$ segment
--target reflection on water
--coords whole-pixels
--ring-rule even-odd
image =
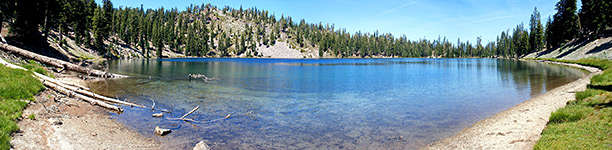
[[[125,113],[113,117],[147,136],[156,138],[167,148],[190,148],[202,139],[214,149],[415,149],[454,134],[474,123],[511,107],[532,97],[582,77],[584,73],[578,70],[535,62],[492,59],[167,59],[163,61],[153,60],[125,60],[109,62],[111,72],[129,75],[133,78],[94,82],[89,85],[94,91],[110,96],[128,100],[140,104],[150,105],[152,98],[156,103],[156,108],[172,110],[172,114],[165,114],[169,118],[177,118],[194,107],[201,106],[191,117],[205,123],[193,123],[149,117],[154,111],[137,108],[126,108]],[[188,80],[187,74],[201,74],[222,79],[215,82],[207,82],[200,80]],[[155,126],[176,129],[165,137],[156,137],[152,131]],[[229,114],[233,114],[230,119],[221,119]]]

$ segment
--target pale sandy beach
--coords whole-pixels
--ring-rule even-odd
[[[584,69],[592,73],[578,80],[556,88],[542,95],[538,96],[519,104],[492,117],[482,120],[463,130],[459,133],[453,136],[431,144],[423,149],[515,149],[532,149],[541,135],[542,130],[546,127],[551,113],[557,109],[565,106],[568,101],[575,99],[575,92],[584,91],[590,82],[590,78],[597,74],[601,73],[601,70],[591,67],[563,63],[547,62],[551,63],[570,66]]]

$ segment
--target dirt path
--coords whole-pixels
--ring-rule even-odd
[[[567,101],[575,99],[575,92],[580,91],[584,91],[592,76],[601,73],[599,69],[591,67],[582,66],[573,64],[555,63],[565,65],[582,68],[591,72],[588,76],[554,89],[546,93],[519,104],[494,116],[478,122],[454,136],[431,144],[424,149],[532,149],[541,135],[542,130],[545,128],[550,116],[553,111],[566,105]]]
[[[14,133],[11,143],[14,149],[118,149],[159,149],[159,143],[150,138],[145,138],[129,129],[122,124],[110,118],[112,114],[107,110],[76,99],[66,97],[51,90],[47,89],[36,96],[36,101],[32,102],[23,112],[23,119],[18,122],[20,129],[19,133]],[[63,80],[78,81],[80,80],[70,79],[74,77],[63,78]],[[35,115],[35,119],[28,119],[31,114]]]

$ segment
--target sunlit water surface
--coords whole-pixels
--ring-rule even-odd
[[[155,101],[155,110],[126,107],[122,114],[114,114],[113,118],[148,137],[156,139],[166,148],[190,149],[199,141],[204,141],[214,149],[416,149],[441,139],[449,137],[472,124],[561,85],[571,82],[585,75],[582,71],[565,67],[534,62],[494,59],[169,59],[151,60],[117,60],[108,62],[110,72],[128,75],[132,78],[94,82],[89,85],[95,92],[149,106]],[[191,123],[167,118],[178,118],[196,106],[201,108],[188,117],[202,122]],[[218,77],[220,81],[206,82],[200,79],[188,80],[188,74],[203,74],[209,77]],[[155,126],[172,129],[172,133],[162,137],[152,133]],[[164,118],[154,118],[150,116],[161,109],[166,109],[173,112],[165,114]]]

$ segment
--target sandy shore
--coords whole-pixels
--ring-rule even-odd
[[[123,125],[115,120],[110,118],[112,114],[110,111],[83,101],[67,97],[52,90],[47,89],[37,95],[35,101],[30,103],[23,113],[22,119],[18,123],[21,131],[14,133],[11,143],[14,149],[97,149],[159,149],[159,143],[152,139],[146,138]],[[71,75],[56,74],[60,80],[65,80],[83,85],[83,81]],[[35,115],[35,119],[31,119],[27,116]]]
[[[566,105],[567,101],[575,99],[575,92],[586,90],[586,85],[590,82],[590,78],[602,72],[596,68],[564,63],[548,62],[551,63],[570,66],[584,69],[592,73],[578,80],[554,89],[542,95],[533,98],[517,105],[494,116],[478,122],[472,126],[465,129],[456,135],[431,144],[423,149],[532,149],[541,135],[542,130],[545,128],[550,116],[553,111]]]

